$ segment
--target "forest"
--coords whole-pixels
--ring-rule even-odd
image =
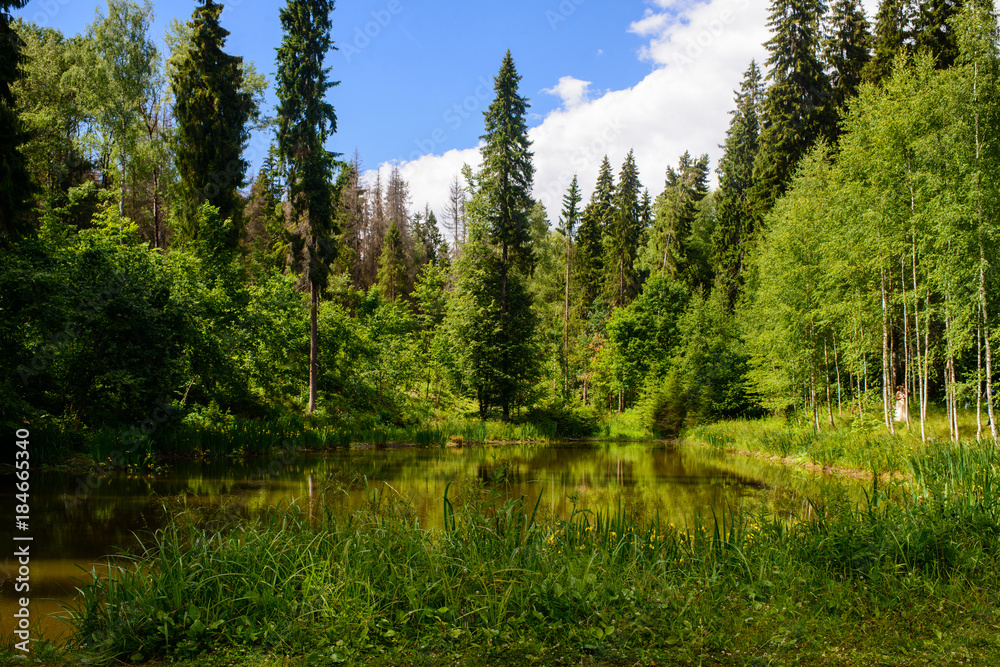
[[[766,61],[745,63],[716,165],[698,148],[662,158],[663,174],[640,174],[634,153],[603,156],[594,184],[572,178],[556,211],[537,200],[530,106],[513,52],[501,53],[480,139],[481,164],[452,175],[444,211],[415,200],[399,164],[374,172],[341,139],[337,68],[331,64],[334,0],[286,0],[273,78],[228,50],[221,3],[198,0],[189,19],[171,21],[161,53],[151,0],[106,0],[84,32],[72,36],[13,16],[28,0],[0,0],[0,422],[18,463],[0,462],[19,531],[33,530],[35,599],[69,581],[58,567],[74,567],[63,643],[0,624],[0,665],[36,664],[319,665],[997,664],[1000,531],[994,349],[1000,342],[1000,34],[993,0],[883,0],[869,19],[860,0],[770,0]],[[15,577],[0,573],[0,615],[35,604],[9,593]],[[82,544],[117,554],[98,563]]]
[[[275,82],[227,52],[220,4],[203,1],[187,22],[172,22],[163,55],[149,33],[153,4],[111,0],[83,34],[69,36],[6,15],[24,2],[4,2],[2,237],[0,287],[3,339],[0,421],[48,425],[79,438],[100,430],[135,430],[155,412],[196,426],[297,414],[316,426],[417,424],[450,412],[484,419],[547,420],[572,434],[593,429],[607,415],[633,410],[649,432],[675,435],[683,426],[773,413],[833,425],[835,411],[895,428],[895,403],[903,397],[905,424],[924,427],[929,410],[945,409],[953,439],[959,439],[958,411],[976,410],[976,437],[995,437],[992,347],[996,344],[998,102],[996,21],[991,3],[885,1],[870,24],[859,2],[773,2],[766,63],[750,63],[736,94],[714,191],[708,156],[682,155],[666,168],[664,192],[652,199],[631,155],[605,157],[588,203],[574,179],[560,211],[548,211],[532,198],[533,164],[519,75],[509,52],[495,81],[495,100],[485,114],[483,168],[456,173],[445,212],[415,205],[399,169],[367,182],[359,151],[349,159],[327,149],[338,128],[330,70],[305,61],[328,52],[332,3],[293,3],[312,23],[299,26],[288,13]],[[249,175],[245,152],[252,129],[274,136],[260,171]],[[275,86],[278,108],[262,109],[264,90]]]

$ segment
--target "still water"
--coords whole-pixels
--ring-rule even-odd
[[[540,495],[539,512],[543,517],[566,517],[575,509],[613,511],[619,507],[681,528],[721,510],[750,510],[761,506],[786,515],[808,513],[808,499],[817,495],[823,480],[801,470],[738,457],[723,457],[704,449],[659,444],[579,443],[562,445],[417,449],[347,450],[319,455],[290,452],[272,458],[246,461],[172,462],[159,476],[87,475],[34,471],[32,477],[30,592],[33,636],[58,640],[68,629],[57,617],[63,605],[71,600],[79,578],[100,564],[104,555],[133,550],[176,512],[225,510],[247,515],[280,503],[325,504],[349,510],[361,508],[374,492],[406,502],[424,527],[438,527],[442,521],[442,500],[447,484],[452,483],[450,494],[484,483],[512,497],[524,496],[532,508]],[[0,641],[9,641],[17,598],[25,595],[14,591],[17,567],[7,520],[0,537]],[[13,489],[13,476],[0,477],[0,488],[6,493]],[[0,496],[3,508],[14,507],[13,496]]]

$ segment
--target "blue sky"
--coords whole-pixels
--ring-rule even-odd
[[[333,15],[333,37],[340,50],[328,56],[332,77],[342,83],[330,93],[339,118],[339,130],[329,148],[350,155],[358,148],[365,166],[372,170],[399,163],[410,183],[415,211],[426,203],[443,213],[448,184],[464,163],[475,164],[483,112],[492,98],[492,80],[507,49],[511,50],[522,78],[522,93],[531,99],[530,121],[536,154],[536,193],[555,218],[561,193],[576,173],[588,195],[601,159],[606,152],[617,170],[631,147],[635,149],[641,177],[654,195],[662,189],[663,172],[684,150],[718,159],[734,91],[751,59],[765,57],[761,44],[766,40],[766,0],[340,0]],[[278,13],[284,2],[229,1],[221,21],[230,34],[227,50],[254,62],[259,70],[273,75],[275,51],[282,39]],[[96,0],[32,0],[16,14],[69,35],[83,32],[95,18]],[[188,20],[196,3],[192,0],[154,1],[156,19],[151,32],[159,43],[171,18]],[[256,167],[267,148],[267,137],[254,137],[248,156]],[[867,1],[870,16],[876,0]],[[267,104],[276,102],[271,89]]]

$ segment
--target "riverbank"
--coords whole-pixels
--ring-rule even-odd
[[[413,522],[404,502],[374,493],[363,510],[348,515],[308,513],[295,508],[276,511],[253,524],[201,525],[191,516],[172,525],[113,581],[91,581],[78,608],[76,646],[51,665],[118,661],[199,666],[235,666],[358,664],[405,665],[641,664],[992,665],[1000,659],[1000,616],[994,605],[1000,573],[1000,524],[994,479],[1000,460],[994,447],[942,447],[910,461],[907,481],[873,485],[860,504],[832,491],[814,500],[799,516],[729,515],[707,517],[690,530],[635,520],[622,513],[601,516],[580,512],[565,520],[539,520],[532,507],[502,498],[502,489],[486,483],[457,495],[453,487],[440,506],[447,530],[426,530]]]

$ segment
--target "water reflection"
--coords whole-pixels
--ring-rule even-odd
[[[165,475],[153,479],[115,476],[100,479],[93,493],[79,503],[80,476],[56,472],[33,474],[31,590],[34,627],[55,638],[66,629],[46,616],[71,596],[77,578],[111,552],[135,550],[141,537],[162,526],[172,512],[219,509],[245,516],[267,507],[289,502],[354,510],[363,507],[375,492],[397,496],[409,504],[422,526],[439,527],[442,522],[442,497],[449,482],[453,497],[484,486],[512,497],[522,496],[545,517],[567,517],[573,510],[614,511],[619,507],[631,513],[684,527],[721,510],[747,511],[762,505],[778,512],[802,516],[808,509],[808,497],[818,495],[821,480],[798,469],[781,467],[750,459],[722,457],[702,448],[602,443],[583,446],[519,446],[434,449],[351,450],[322,455],[287,453],[273,459],[249,461],[176,462]],[[9,623],[16,604],[14,585],[16,566],[8,551],[0,557],[0,637],[10,636]],[[13,507],[13,477],[2,478],[3,507]],[[11,545],[10,535],[0,534],[0,543]]]

